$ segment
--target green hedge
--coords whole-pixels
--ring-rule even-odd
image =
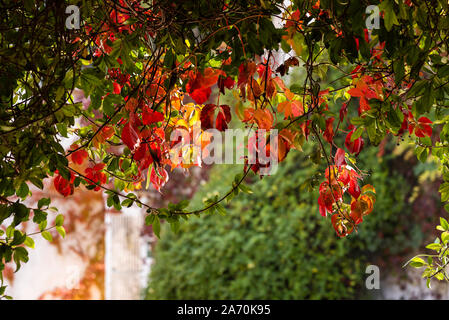
[[[358,232],[344,239],[337,238],[330,222],[319,215],[317,205],[317,191],[300,190],[305,181],[323,168],[313,164],[298,152],[292,152],[274,176],[259,179],[255,177],[251,195],[241,194],[228,204],[226,216],[217,215],[194,217],[182,225],[178,234],[173,234],[166,225],[154,253],[155,257],[146,294],[146,299],[332,299],[353,298],[364,294],[365,268],[372,260],[375,253],[384,251],[399,252],[406,247],[419,244],[421,231],[410,226],[403,232],[397,232],[398,223],[404,223],[403,215],[413,215],[405,198],[411,187],[404,178],[390,168],[389,162],[393,156],[376,157],[377,148],[366,148],[358,161],[361,168],[371,169],[372,175],[366,179],[366,183],[372,183],[377,189],[377,201],[373,213],[366,217]],[[202,199],[216,192],[221,194],[228,189],[231,180],[241,167],[220,165],[213,168],[209,182],[198,192],[193,201],[193,206],[201,206]]]

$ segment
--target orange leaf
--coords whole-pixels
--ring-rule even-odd
[[[260,129],[264,129],[268,130],[272,128],[273,123],[274,119],[272,114],[269,110],[265,108],[266,109],[259,109],[255,110],[254,114],[254,118],[259,128]]]
[[[303,114],[304,112],[302,104],[302,102],[298,100],[291,101],[287,101],[289,100],[279,103],[277,110],[285,114],[285,119],[293,117],[297,117]]]

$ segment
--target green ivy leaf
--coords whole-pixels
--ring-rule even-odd
[[[425,261],[422,258],[418,257],[414,257],[410,262],[410,266],[414,268],[420,268],[427,265]]]
[[[393,25],[399,25],[396,15],[393,9],[392,3],[389,1],[385,1],[386,3],[384,7],[385,7],[385,12],[384,19],[385,27],[387,31],[391,31]]]
[[[14,249],[14,253],[13,258],[16,265],[16,269],[15,272],[16,272],[20,269],[21,265],[21,262],[28,262],[28,254],[27,250],[23,247],[17,247]]]
[[[180,223],[179,221],[175,221],[171,223],[170,224],[171,229],[175,234],[178,233],[180,227]]]
[[[61,214],[57,215],[57,216],[55,220],[55,225],[58,227],[62,226],[64,222],[64,216]]]
[[[438,251],[442,248],[442,245],[441,244],[433,243],[428,245],[427,244],[426,248],[431,250]]]
[[[153,217],[155,217],[153,222],[152,224],[152,228],[155,235],[159,238],[160,238],[160,222],[159,217],[155,216]]]
[[[21,198],[23,199],[27,197],[29,192],[29,188],[27,184],[24,181],[20,186],[18,190],[16,191],[16,195]]]
[[[38,208],[41,209],[43,207],[47,207],[49,206],[51,202],[50,198],[41,198],[38,202]]]
[[[24,242],[24,243],[27,247],[35,249],[33,248],[35,248],[35,244],[34,240],[30,237],[26,237],[26,238]]]
[[[449,231],[449,224],[447,220],[445,218],[441,217],[440,218],[440,225],[442,226],[443,230],[448,231]]]
[[[41,234],[43,238],[50,242],[52,242],[53,238],[50,232],[46,231],[42,231],[42,233]]]
[[[56,229],[56,231],[60,234],[62,238],[65,238],[66,234],[65,228],[62,226],[57,226]]]

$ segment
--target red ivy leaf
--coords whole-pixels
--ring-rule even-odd
[[[190,94],[191,98],[198,104],[202,104],[206,102],[209,98],[211,93],[211,88],[207,87],[208,88],[203,88],[195,90],[191,93]]]
[[[220,75],[224,75],[224,72],[221,70],[210,68],[205,68],[204,73],[191,71],[189,73],[189,81],[186,85],[186,90],[187,92],[197,104],[203,104],[208,100],[211,93],[211,89],[210,87],[217,83],[218,79]]]
[[[425,137],[430,137],[432,134],[432,127],[429,125],[432,124],[432,121],[426,117],[422,117],[418,119],[418,122],[415,128],[415,135],[422,138]]]
[[[122,131],[121,137],[123,142],[127,145],[130,150],[133,151],[139,139],[139,137],[137,133],[131,125],[129,121],[128,123],[126,123]]]
[[[101,130],[101,132],[100,133],[103,139],[106,140],[110,139],[114,134],[115,132],[114,128],[111,126],[104,126]]]
[[[215,128],[221,131],[226,130],[231,119],[231,114],[229,105],[222,105],[218,107],[213,104],[208,104],[202,108],[200,116],[202,130],[206,130],[214,127],[215,110],[218,109],[218,113],[217,117],[215,121]]]
[[[239,68],[238,85],[239,87],[244,84],[248,83],[250,77],[254,76],[253,75],[256,71],[257,67],[255,63],[253,62],[246,62],[241,64]]]
[[[225,78],[221,77],[220,77],[217,84],[222,94],[225,94],[225,92],[224,88],[231,89],[234,87],[235,83],[235,81],[230,77]]]
[[[345,141],[345,145],[349,152],[354,154],[357,156],[363,148],[364,142],[363,138],[361,137],[358,138],[353,141],[351,141],[352,134],[355,132],[356,128],[354,128],[346,137]]]
[[[107,180],[106,174],[101,171],[104,169],[105,165],[104,163],[100,163],[95,165],[91,168],[87,168],[85,171],[87,179],[85,180],[91,185],[95,185],[98,183],[101,185],[105,184]],[[94,189],[94,191],[96,191],[100,190],[100,186],[98,184]]]
[[[155,111],[148,107],[146,107],[143,109],[142,116],[142,121],[144,125],[150,125],[164,120],[164,115],[161,113],[157,111]]]
[[[336,232],[339,237],[344,237],[353,232],[353,227],[347,220],[343,218],[338,214],[334,214],[331,219],[332,224]]]
[[[216,128],[221,131],[223,131],[227,129],[228,128],[228,124],[231,120],[231,118],[230,107],[226,105],[221,105],[220,108],[220,110],[217,116],[216,123]]]
[[[69,181],[65,180],[62,176],[58,174],[54,179],[53,183],[56,190],[65,197],[66,197],[73,194],[74,190],[73,181],[75,177],[71,172],[71,181]]]
[[[213,123],[214,111],[216,107],[216,105],[212,104],[206,104],[202,109],[200,115],[201,126],[202,130],[206,130],[212,128],[213,128]]]
[[[337,166],[346,165],[345,156],[345,151],[343,149],[339,148],[338,148],[335,155],[334,159],[335,163]]]
[[[120,84],[119,84],[116,82],[114,82],[113,85],[113,93],[116,94],[120,94],[121,90],[121,88]]]
[[[360,196],[361,190],[356,180],[354,179],[350,179],[349,184],[348,193],[356,199]]]
[[[82,149],[76,151],[71,154],[71,158],[72,162],[79,165],[83,164],[84,161],[87,157],[88,159],[88,154],[86,150]],[[79,148],[80,147],[76,144],[72,144],[70,148],[71,150],[75,150]]]
[[[334,134],[333,127],[333,123],[335,119],[336,118],[330,118],[326,119],[326,129],[323,135],[324,139],[331,144],[332,144]]]
[[[341,108],[340,111],[340,122],[344,121],[343,120],[346,116],[348,111],[347,108],[347,104],[345,103],[343,103]]]
[[[360,224],[363,220],[363,216],[365,216],[372,212],[374,203],[371,197],[370,197],[366,195],[362,195],[359,199],[352,199],[351,206],[351,213],[350,215],[352,219],[353,219],[355,224]]]
[[[322,182],[319,189],[319,196],[318,201],[320,214],[323,216],[326,216],[326,212],[332,212],[332,207],[335,202],[341,199],[342,195],[341,188],[335,180],[331,178],[332,182],[332,189],[329,185],[327,181]]]
[[[141,143],[137,148],[133,155],[133,159],[137,161],[139,161],[143,159],[147,154],[148,148],[148,144],[146,143]]]
[[[155,168],[153,165],[150,176],[150,180],[154,187],[159,193],[160,191],[160,190],[165,184],[168,180],[168,176],[167,172],[164,168],[160,167],[156,169]]]

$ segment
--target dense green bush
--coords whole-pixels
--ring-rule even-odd
[[[390,162],[393,156],[387,154],[381,158],[376,157],[377,148],[366,148],[357,163],[362,167],[370,170],[372,174],[366,178],[366,182],[375,185],[378,194],[374,212],[365,218],[358,231],[343,239],[337,238],[330,222],[319,215],[317,207],[317,192],[311,192],[303,188],[307,183],[306,179],[323,169],[296,153],[291,154],[275,175],[261,180],[253,176],[252,195],[241,194],[228,205],[226,216],[214,215],[198,218],[192,217],[189,222],[184,223],[176,235],[165,228],[155,250],[155,263],[152,268],[147,295],[147,299],[323,299],[352,298],[363,294],[366,266],[373,261],[375,252],[399,252],[407,246],[419,244],[421,231],[407,227],[401,232],[397,232],[398,224],[408,220],[403,216],[412,214],[406,198],[412,186],[399,174],[391,169]],[[216,193],[226,192],[223,181],[231,179],[242,168],[221,165],[212,169],[210,180],[195,197],[192,204],[199,206],[202,199]]]

